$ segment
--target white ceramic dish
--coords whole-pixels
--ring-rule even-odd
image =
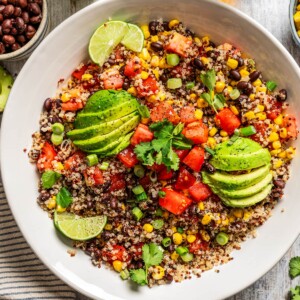
[[[58,80],[69,76],[71,72],[87,55],[87,46],[89,38],[96,27],[108,17],[135,22],[143,23],[155,18],[162,17],[167,20],[176,17],[199,34],[208,34],[216,43],[228,41],[238,46],[255,58],[265,77],[277,81],[279,85],[288,89],[289,100],[296,115],[300,121],[300,103],[297,99],[300,93],[300,72],[294,60],[279,42],[263,28],[251,19],[233,8],[208,0],[190,0],[186,1],[168,0],[101,0],[74,15],[59,26],[44,40],[30,58],[19,75],[12,90],[4,115],[1,133],[1,154],[2,174],[6,192],[12,211],[21,230],[28,242],[39,257],[54,273],[71,286],[94,299],[128,299],[132,300],[173,299],[218,299],[225,298],[247,287],[269,270],[285,253],[299,234],[299,220],[300,202],[298,198],[300,159],[299,155],[294,159],[292,167],[292,176],[287,185],[284,198],[275,209],[272,217],[258,232],[258,237],[243,244],[241,250],[233,253],[235,260],[219,268],[222,271],[218,274],[213,271],[207,272],[199,279],[187,280],[180,284],[173,284],[150,289],[146,287],[138,288],[120,280],[118,275],[104,268],[100,269],[93,267],[88,256],[81,252],[72,258],[67,254],[68,242],[56,234],[53,224],[36,204],[37,190],[37,175],[34,167],[28,163],[27,154],[22,151],[30,148],[32,132],[38,129],[38,122],[44,99],[55,92]],[[296,146],[300,149],[299,139]]]

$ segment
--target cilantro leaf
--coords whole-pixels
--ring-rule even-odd
[[[42,183],[42,187],[45,189],[48,189],[52,187],[57,181],[61,176],[62,175],[58,173],[53,171],[45,171],[42,175],[41,179]]]
[[[291,288],[290,290],[291,294],[292,298],[291,296],[291,300],[300,300],[300,286],[296,286],[295,288]]]
[[[289,265],[289,273],[292,279],[293,278],[294,278],[300,275],[300,257],[298,256],[299,257],[295,257],[290,260]]]
[[[146,285],[148,283],[147,279],[147,275],[145,270],[143,269],[136,269],[134,270],[130,270],[130,278],[135,282],[140,285]]]
[[[216,83],[216,75],[214,69],[210,69],[212,70],[208,70],[207,72],[200,75],[201,80],[205,86],[210,90],[208,91],[213,91],[214,88]]]
[[[174,129],[173,131],[173,135],[179,135],[182,131],[184,128],[184,124],[183,123],[179,123]]]
[[[147,268],[148,267],[155,265],[159,265],[161,262],[163,258],[163,249],[159,246],[154,243],[149,243],[151,244],[144,244],[142,248],[142,257]]]
[[[141,143],[136,146],[134,150],[135,154],[136,154],[138,159],[142,161],[146,165],[152,166],[153,165],[155,161],[153,157],[153,148],[150,142],[144,142],[146,143]]]
[[[73,199],[71,193],[64,187],[62,187],[56,196],[56,200],[57,204],[64,208],[68,207],[73,201]]]
[[[222,95],[224,94],[216,94],[214,98],[213,105],[215,108],[216,109],[221,109],[223,108],[226,101],[224,96]]]
[[[204,93],[200,96],[210,105],[213,106],[213,102],[212,102],[210,94],[206,93]]]

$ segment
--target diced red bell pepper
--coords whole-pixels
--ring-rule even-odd
[[[149,127],[141,123],[140,123],[136,129],[131,139],[131,145],[135,146],[143,142],[151,142],[154,137],[154,135],[152,131],[150,131]]]
[[[165,51],[166,50],[170,52],[175,53],[183,57],[187,57],[188,55],[188,51],[191,45],[192,45],[192,41],[186,37],[180,34],[175,32],[171,37],[169,41],[165,47]]]
[[[197,119],[195,117],[195,111],[194,107],[190,106],[186,106],[181,109],[179,114],[181,121],[182,122],[186,124],[191,123],[197,121]]]
[[[256,130],[256,134],[250,136],[251,139],[259,143],[261,143],[261,139],[264,140],[267,138],[267,130],[269,126],[269,125],[261,121],[262,122],[256,122],[253,124]]]
[[[143,178],[139,179],[140,186],[141,185],[142,185],[144,189],[150,188],[149,187],[151,183],[150,176],[148,175],[144,176]]]
[[[53,159],[54,160],[57,155],[57,153],[53,146],[50,143],[46,142],[45,143],[41,151],[41,153],[39,157],[37,162],[37,166],[38,170],[42,172],[43,171],[48,170],[53,168],[52,163]]]
[[[102,172],[98,167],[94,166],[92,167],[90,167],[84,171],[84,175],[86,183],[89,186],[93,186],[102,185],[104,182],[104,180]]]
[[[228,108],[223,108],[216,116],[216,120],[220,127],[230,135],[234,133],[235,129],[239,128],[241,124],[241,122],[237,116],[233,114],[233,112]]]
[[[181,162],[187,155],[188,155],[189,151],[188,149],[183,150],[181,149],[176,149],[173,151],[175,151]]]
[[[111,263],[116,260],[118,260],[124,262],[128,262],[132,259],[131,258],[125,247],[124,247],[120,245],[114,245],[112,250],[110,251],[106,250],[102,250],[102,258],[110,263]]]
[[[128,147],[122,151],[117,155],[118,159],[128,168],[131,168],[135,166],[138,162],[138,160],[135,153],[134,152],[132,147]]]
[[[167,169],[167,167],[163,166],[163,168],[158,174],[158,179],[161,180],[166,180],[171,179],[174,175],[174,171],[170,170],[169,172]]]
[[[198,172],[200,171],[203,164],[204,163],[205,153],[204,149],[201,148],[197,146],[195,146],[184,159],[183,162],[185,164],[190,167],[190,168],[196,172]]]
[[[180,193],[169,189],[164,188],[161,190],[165,193],[164,197],[160,197],[159,200],[159,205],[170,212],[176,215],[180,215],[181,214],[191,205],[192,201],[191,199]]]
[[[175,124],[177,124],[180,120],[180,119],[178,115],[175,111],[171,105],[166,102],[163,102],[153,108],[151,112],[151,116],[150,116],[152,121],[155,122],[163,121],[165,119]]]
[[[198,202],[206,200],[208,197],[212,195],[212,193],[210,189],[206,184],[199,182],[198,182],[192,186],[188,189],[189,194],[190,194],[194,201]]]
[[[152,95],[157,93],[158,91],[158,84],[155,78],[151,76],[150,76],[146,79],[142,80],[141,86],[138,86],[137,88],[137,92],[140,97],[143,97]]]
[[[118,173],[110,176],[110,180],[111,184],[109,190],[110,192],[124,189],[126,187],[126,183],[124,177],[124,175],[120,173]]]
[[[199,234],[196,235],[196,240],[192,243],[189,246],[189,252],[193,253],[194,254],[201,250],[205,251],[207,250],[209,245],[208,242],[202,240]]]
[[[80,80],[81,80],[83,75],[88,68],[88,65],[84,65],[79,69],[77,69],[73,71],[72,76],[77,79]]]
[[[194,142],[192,143],[198,144],[205,143],[208,139],[208,127],[201,121],[197,121],[187,125],[184,129],[183,128],[182,134],[187,138]]]
[[[142,69],[142,67],[140,63],[138,58],[133,58],[126,63],[124,71],[124,75],[128,77],[132,78],[141,73]]]
[[[285,114],[283,118],[283,122],[282,126],[287,129],[287,137],[290,138],[297,138],[298,132],[297,128],[296,119],[294,115],[290,114]]]
[[[76,151],[75,153],[64,162],[64,166],[65,170],[74,170],[83,160],[85,156],[81,151]]]
[[[267,111],[266,110],[267,118],[268,118],[272,120],[276,119],[282,112],[282,103],[273,98],[269,97],[268,99],[269,103],[268,107],[269,107]]]
[[[188,171],[184,168],[182,167],[180,170],[175,186],[175,189],[179,190],[183,190],[188,189],[192,186],[193,186],[196,181],[196,179],[194,175],[193,175]]]
[[[77,100],[73,99],[67,102],[62,103],[61,108],[62,106],[62,110],[67,111],[77,111],[83,108],[83,104],[81,100]]]

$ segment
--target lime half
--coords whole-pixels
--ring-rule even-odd
[[[102,216],[88,217],[80,217],[77,215],[70,213],[59,213],[55,212],[54,217],[54,223],[56,228],[63,234],[67,237],[73,240],[83,241],[88,240],[95,237],[101,233],[107,221],[107,217],[103,215]]]
[[[89,54],[91,59],[96,63],[102,66],[109,56],[113,50],[122,40],[126,34],[129,28],[127,23],[120,21],[108,21],[99,27],[94,33],[90,40],[89,47]]]
[[[128,31],[121,42],[121,44],[122,44],[130,50],[134,51],[135,52],[141,52],[142,49],[144,44],[144,35],[141,29],[136,25],[128,23],[129,29]]]

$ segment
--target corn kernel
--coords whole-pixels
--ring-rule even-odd
[[[243,216],[243,212],[244,214],[243,209],[237,208],[235,209],[233,209],[233,215],[237,218],[242,218]]]
[[[87,81],[93,78],[93,75],[89,74],[83,74],[82,76],[82,80],[85,81]]]
[[[269,142],[272,142],[280,140],[279,139],[279,135],[275,132],[271,132],[271,135],[270,133],[268,140],[269,138]]]
[[[214,138],[210,137],[208,137],[207,145],[211,148],[214,149],[216,145],[216,140]]]
[[[139,55],[139,57],[145,60],[146,61],[150,60],[151,58],[151,57],[147,49],[145,48],[144,47]]]
[[[225,83],[220,81],[216,82],[215,88],[217,93],[222,93],[225,87]]]
[[[157,80],[159,79],[159,71],[155,69],[155,70],[152,71],[154,75]]]
[[[154,266],[153,269],[152,278],[156,280],[158,280],[162,279],[165,275],[164,267],[163,269],[162,267],[157,265],[158,266]]]
[[[281,113],[275,120],[274,118],[274,123],[278,125],[282,125],[283,121],[283,117]]]
[[[224,226],[228,226],[229,224],[229,219],[228,218],[224,218],[226,219],[222,220],[222,225]]]
[[[56,162],[55,168],[58,170],[63,170],[64,169],[64,165],[60,162],[58,162],[57,164]]]
[[[208,107],[208,103],[203,99],[202,98],[198,98],[197,102],[197,106],[200,108],[203,108]]]
[[[290,147],[287,149],[286,150],[287,158],[290,159],[294,158],[296,150],[294,149],[296,148]]]
[[[157,94],[157,98],[158,97],[160,101],[164,101],[166,98],[166,94],[162,92],[160,92]]]
[[[147,233],[151,233],[153,230],[153,226],[151,224],[147,223],[146,224],[145,223],[143,227],[144,231],[146,231]]]
[[[205,208],[205,206],[203,202],[199,202],[198,207],[199,210],[204,210]]]
[[[208,46],[210,42],[210,40],[208,36],[206,36],[202,38],[202,42],[204,46]]]
[[[299,31],[298,29],[297,34],[300,38],[300,30]]]
[[[233,215],[229,217],[229,222],[231,223],[235,222],[236,219],[235,216],[234,217]]]
[[[266,93],[267,92],[267,88],[265,87],[260,87],[262,86],[258,87],[255,89],[259,92]]]
[[[169,212],[165,211],[163,213],[163,217],[164,219],[168,219],[169,217]]]
[[[121,261],[117,260],[116,260],[114,261],[113,262],[113,267],[116,272],[120,272],[122,271],[123,263]]]
[[[233,87],[237,85],[237,81],[231,80],[230,84],[232,85],[230,86],[234,86]]]
[[[108,223],[107,223],[104,228],[104,229],[109,231],[112,230],[112,225]]]
[[[188,236],[184,233],[182,233],[183,242],[184,241],[185,241],[187,237]]]
[[[197,37],[196,38],[195,36],[194,41],[197,45],[202,45],[202,44],[201,40]]]
[[[272,144],[273,149],[277,149],[281,148],[281,142],[279,141],[274,141]]]
[[[146,39],[150,37],[150,33],[148,25],[143,25],[142,24],[141,29],[143,32],[145,40]]]
[[[71,98],[71,97],[70,93],[63,93],[61,97],[61,101],[64,102],[68,102]]]
[[[203,225],[208,225],[211,221],[212,219],[210,215],[209,214],[205,214],[202,219],[201,222]]]
[[[224,142],[230,139],[229,138],[228,136],[226,137],[222,137],[222,142]]]
[[[192,93],[191,95],[190,93],[190,98],[191,100],[195,100],[197,97],[198,96],[194,93]]]
[[[227,137],[228,135],[228,133],[226,131],[222,130],[221,129],[220,134],[222,137]]]
[[[153,103],[157,101],[158,100],[156,95],[152,95],[148,97],[147,96],[147,101],[151,103]]]
[[[161,180],[161,183],[163,187],[167,185],[167,181],[163,180]]]
[[[174,19],[169,22],[169,26],[171,29],[177,25],[179,24],[179,20],[175,19]]]
[[[152,63],[150,63],[152,67],[158,67],[159,65],[159,57],[155,55],[153,57],[152,55],[151,62]]]
[[[205,65],[207,65],[209,63],[209,59],[206,57],[201,57],[201,62]]]
[[[258,110],[261,112],[263,112],[265,108],[264,105],[258,104],[260,105],[257,105]]]
[[[171,255],[171,259],[174,261],[178,261],[176,260],[180,257],[179,256],[176,252],[175,250]]]
[[[175,233],[174,233],[172,237],[173,237],[173,241],[175,245],[179,245],[183,242],[183,238],[181,234],[177,232]]]
[[[174,226],[173,225],[171,229],[173,233],[176,233],[177,232],[177,228]]]
[[[248,111],[248,112],[244,114],[244,117],[249,120],[256,118],[255,117],[255,115],[253,111]]]
[[[227,66],[231,68],[232,69],[236,69],[238,66],[238,61],[235,59],[229,58],[227,61]]]
[[[48,199],[47,208],[50,209],[54,209],[56,206],[56,197],[52,197],[49,201]]]
[[[282,158],[286,158],[287,156],[287,152],[285,151],[281,151],[278,155],[278,157]],[[274,149],[273,151],[275,151]]]
[[[280,159],[278,159],[274,164],[274,168],[277,169],[281,167],[283,163],[284,162]]]
[[[158,42],[159,39],[157,35],[153,36],[151,36],[151,42]]]
[[[161,58],[163,59],[160,59],[159,64],[159,68],[165,69],[163,68],[169,68],[170,67],[167,63],[165,58]]]
[[[227,92],[229,95],[232,91],[234,89],[230,86],[228,86],[227,88]]]
[[[149,69],[149,65],[144,59],[140,58],[140,62],[143,68],[145,69]]]
[[[208,232],[204,230],[200,230],[200,234],[203,240],[207,242],[210,240],[210,237],[208,233],[206,233]]]
[[[135,87],[131,87],[126,91],[129,93],[134,96],[138,95],[137,94],[137,91]]]
[[[296,8],[297,12],[298,11],[300,10],[300,4],[298,4]]]
[[[150,122],[150,118],[141,118],[141,123],[146,125]]]
[[[239,111],[236,106],[232,105],[231,107],[230,105],[230,110],[232,111],[234,115],[238,115],[239,113]]]
[[[142,71],[141,74],[141,78],[144,80],[148,78],[149,77],[149,73],[144,71]]]
[[[75,98],[80,96],[80,91],[77,89],[73,89],[69,91],[71,92],[70,93],[71,97],[74,97]]]
[[[254,85],[252,86],[258,87],[262,85],[262,81],[259,79],[255,80],[252,84]]]
[[[204,49],[206,52],[214,50],[213,49],[213,47],[209,46],[210,47],[205,47],[205,49]]]
[[[271,156],[276,156],[282,151],[279,149],[274,149],[276,150],[271,150],[270,152]]]
[[[196,240],[196,236],[195,235],[189,234],[187,237],[187,241],[188,243],[192,243]]]
[[[285,128],[281,128],[280,131],[280,137],[282,138],[286,138],[287,136],[287,129]]]
[[[61,207],[63,206],[57,205],[56,210],[58,213],[61,213],[66,211],[66,208]]]
[[[249,76],[250,73],[245,69],[241,69],[243,70],[240,70],[240,74],[242,77],[246,77]]]
[[[251,212],[246,210],[244,213],[243,219],[244,221],[248,221],[250,218],[252,214]]]
[[[268,117],[267,116],[265,112],[259,112],[261,113],[257,113],[256,116],[258,119],[263,121],[264,120]]]
[[[255,94],[250,94],[249,97],[251,101],[254,101],[255,99]]]
[[[200,109],[196,109],[195,112],[195,118],[198,120],[202,119],[203,115],[203,111]]]
[[[218,131],[219,130],[215,127],[213,127],[209,132],[209,134],[212,138]]]

